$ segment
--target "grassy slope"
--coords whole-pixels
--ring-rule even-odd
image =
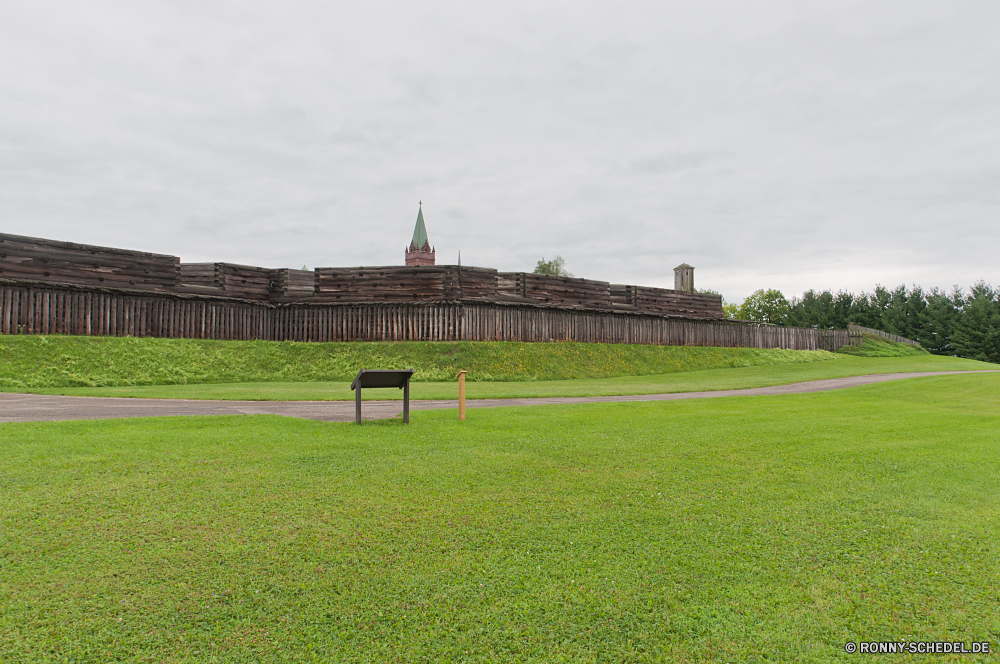
[[[625,376],[612,378],[513,382],[474,382],[467,385],[467,398],[504,398],[617,395],[720,390],[778,385],[811,380],[869,374],[932,371],[1000,369],[997,365],[961,359],[922,354],[914,357],[884,358],[842,357],[832,361],[700,370],[647,376]],[[34,388],[17,390],[43,394],[153,398],[259,400],[352,400],[354,396],[347,381],[302,383],[239,383],[192,385],[131,386],[95,388]],[[457,399],[456,383],[427,383],[412,384],[411,395],[414,399]],[[362,394],[366,400],[402,399],[401,390],[369,390]]]
[[[871,639],[1000,640],[1000,442],[1000,374],[919,379],[831,393],[664,403],[606,404],[471,411],[464,425],[447,412],[418,412],[408,428],[393,421],[359,427],[270,417],[191,418],[0,425],[0,660],[63,661],[280,661],[581,661],[877,661],[843,653],[844,642]]]
[[[440,342],[318,343],[218,341],[50,336],[0,336],[0,388],[282,382],[350,381],[360,368],[416,368],[415,381],[454,381],[459,368],[470,370],[468,381],[521,381],[646,375],[704,369],[807,362],[837,358],[832,353],[778,350],[565,343]]]
[[[840,349],[837,353],[852,355],[858,357],[904,357],[929,355],[928,351],[919,346],[894,342],[875,335],[863,333],[863,342],[861,348],[846,346]]]
[[[277,342],[231,342],[153,339],[124,339],[50,336],[46,337],[0,337],[0,389],[48,394],[166,398],[276,400],[350,400],[349,381],[359,367],[417,367],[413,396],[419,399],[455,398],[454,375],[458,367],[470,368],[469,398],[634,394],[753,387],[861,374],[930,370],[972,370],[996,366],[958,359],[931,356],[922,350],[869,338],[864,348],[878,357],[868,358],[820,352],[774,350],[584,344],[438,343],[360,343],[304,344]],[[364,398],[377,399],[402,398],[398,391],[369,391]],[[438,377],[447,382],[427,382]]]

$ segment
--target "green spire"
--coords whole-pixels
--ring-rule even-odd
[[[410,245],[416,247],[417,250],[421,250],[425,244],[429,247],[429,243],[422,213],[422,202],[421,200],[412,240]]]

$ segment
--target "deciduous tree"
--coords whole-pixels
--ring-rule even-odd
[[[788,301],[779,290],[770,289],[766,290],[760,289],[751,294],[740,307],[740,319],[777,324],[786,324],[790,307]]]
[[[558,255],[551,260],[546,261],[544,257],[537,263],[533,273],[553,276],[572,277],[573,275],[566,270],[564,259]]]

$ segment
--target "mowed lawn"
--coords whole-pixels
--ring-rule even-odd
[[[472,410],[463,424],[452,410],[415,412],[408,427],[395,420],[356,426],[261,416],[0,425],[0,661],[257,661],[593,661],[598,662],[899,661],[844,652],[845,641],[905,639],[1000,642],[1000,374],[979,374],[915,379],[833,392],[789,396]]]

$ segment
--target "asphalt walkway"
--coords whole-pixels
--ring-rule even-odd
[[[355,404],[351,401],[231,401],[82,397],[0,393],[0,422],[52,421],[143,417],[271,414],[333,422],[349,422],[355,419]],[[699,392],[581,397],[558,397],[468,400],[468,409],[501,407],[591,403],[667,401],[674,400],[729,397],[734,396],[799,394],[841,389],[909,378],[971,373],[996,372],[996,370],[967,372],[957,371],[880,374],[811,381],[768,387]],[[388,401],[363,401],[363,418],[369,420],[389,418],[401,414],[402,400]],[[412,400],[410,406],[412,411],[457,408],[457,400]]]

